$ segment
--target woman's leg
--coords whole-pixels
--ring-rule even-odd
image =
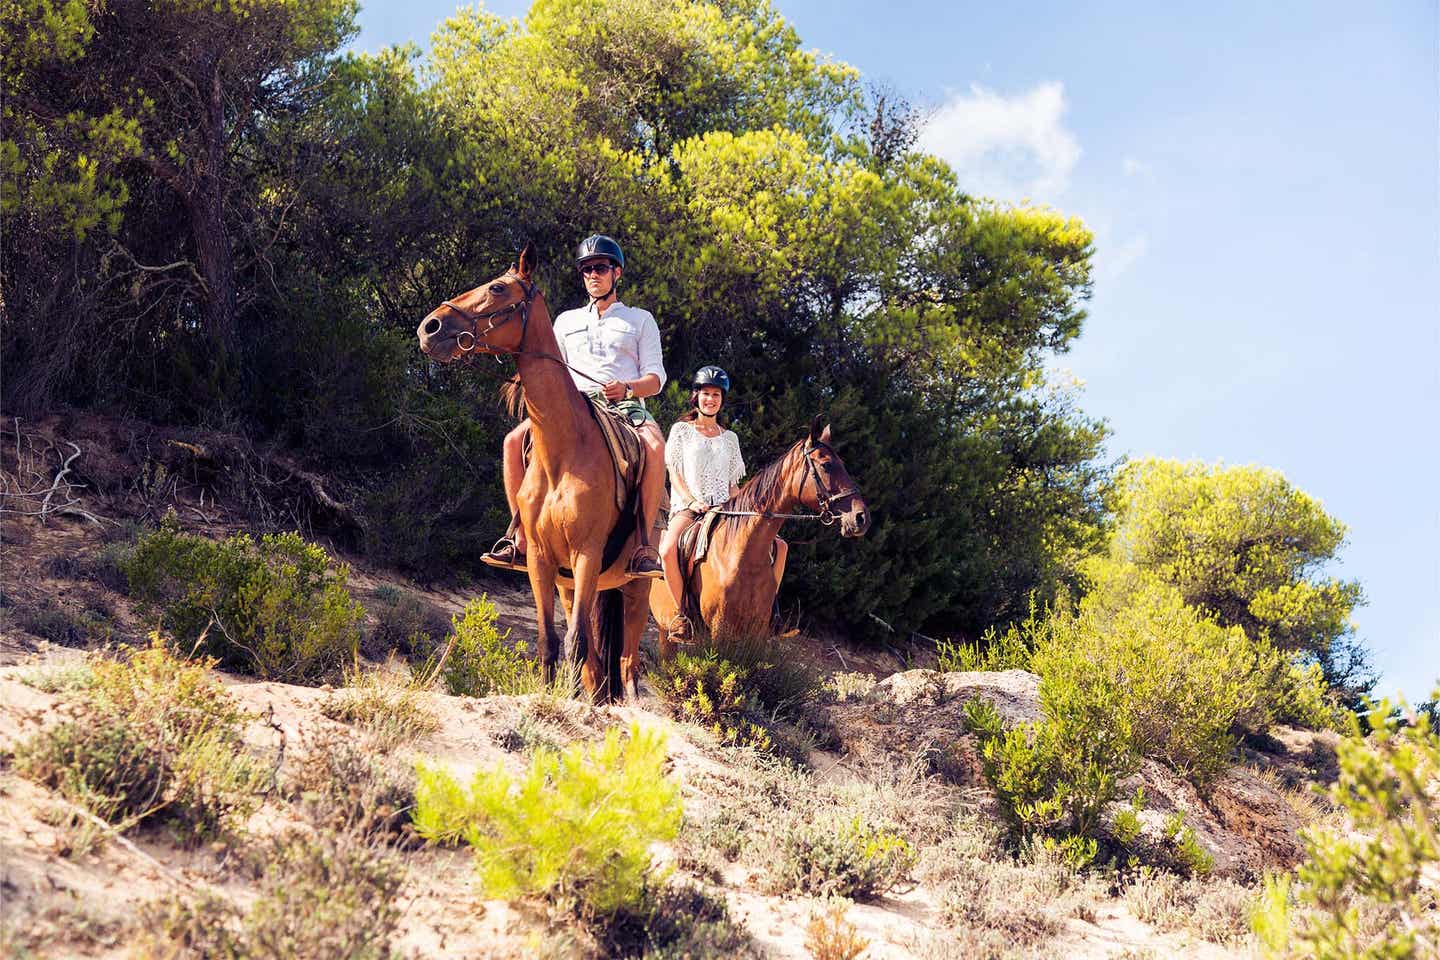
[[[788,544],[781,538],[777,536],[774,543],[775,556],[773,571],[777,592],[783,578],[788,552]]]
[[[675,603],[677,612],[683,614],[684,610],[683,601],[684,582],[678,556],[678,541],[682,530],[695,517],[691,511],[682,510],[671,517],[661,541],[660,552],[665,581]]]

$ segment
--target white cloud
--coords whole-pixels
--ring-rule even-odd
[[[1063,82],[1050,82],[1010,98],[975,84],[968,93],[954,93],[927,122],[920,139],[920,147],[947,160],[958,175],[962,189],[974,194],[1012,201],[1027,199],[1052,202],[1067,189],[1069,177],[1082,152],[1074,135],[1061,122],[1066,106]]]
[[[1122,160],[1122,171],[1127,176],[1133,176],[1149,173],[1149,167],[1138,159],[1130,156],[1125,156]]]
[[[1097,283],[1103,285],[1115,280],[1128,271],[1131,267],[1148,253],[1149,243],[1147,234],[1142,233],[1116,245],[1112,245],[1102,242],[1103,238],[1097,237],[1095,260],[1095,276]]]

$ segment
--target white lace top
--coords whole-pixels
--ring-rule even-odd
[[[745,470],[737,436],[732,430],[724,430],[715,437],[706,437],[698,431],[692,422],[681,420],[672,425],[666,447],[666,465],[673,476],[678,476],[694,497],[714,506],[728,500],[732,488],[744,474]],[[687,504],[678,502],[679,491],[671,491],[676,501],[671,509],[683,509]]]

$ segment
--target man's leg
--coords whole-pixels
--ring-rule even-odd
[[[657,424],[648,422],[637,430],[646,451],[645,468],[641,479],[640,502],[640,528],[638,532],[636,549],[626,570],[632,575],[650,577],[663,577],[663,570],[654,547],[650,545],[650,535],[663,493],[665,473],[665,458],[664,440]]]
[[[509,532],[481,559],[496,566],[524,568],[526,563],[525,554],[527,547],[523,526],[513,521],[518,515],[518,491],[524,477],[524,467],[523,450],[525,437],[530,427],[530,422],[527,418],[510,431],[504,438],[502,452],[502,473],[506,497],[514,527],[513,541]]]

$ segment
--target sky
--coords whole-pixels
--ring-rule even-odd
[[[1096,234],[1095,287],[1083,336],[1054,366],[1081,382],[1080,408],[1110,424],[1110,456],[1150,456],[1275,467],[1350,528],[1332,573],[1362,582],[1368,601],[1353,618],[1382,678],[1376,692],[1424,700],[1440,673],[1440,66],[1440,19],[1435,2],[1217,2],[1176,6],[1136,2],[973,4],[895,0],[882,7],[858,0],[773,0],[805,43],[904,95],[928,116],[920,145],[951,162],[969,193],[1043,204],[1083,219]],[[362,0],[357,50],[410,40],[421,45],[456,5],[452,0]],[[522,16],[529,3],[497,0],[488,6],[502,16]]]

